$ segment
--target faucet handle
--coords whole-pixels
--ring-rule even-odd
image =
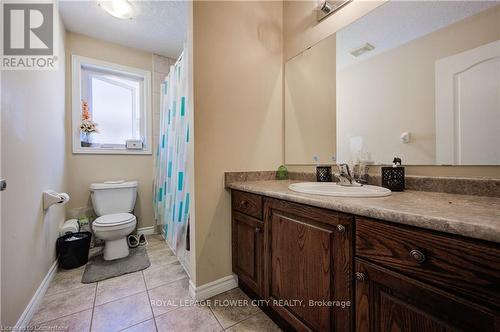
[[[350,172],[349,165],[346,163],[341,163],[336,165],[338,166],[341,175],[346,175],[344,176],[352,177]]]
[[[339,184],[345,186],[351,186],[353,181],[352,182],[353,179],[350,172],[348,164],[344,163],[340,163],[342,164],[337,164],[337,165],[339,169],[339,174],[336,174],[336,176],[339,180]]]

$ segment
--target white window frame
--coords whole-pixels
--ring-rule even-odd
[[[72,58],[72,150],[73,154],[130,154],[137,155],[152,154],[152,123],[151,100],[151,72],[146,70],[116,64],[73,54]],[[82,87],[81,83],[82,75],[82,66],[99,69],[102,69],[119,74],[124,74],[130,76],[134,76],[143,79],[142,89],[143,99],[144,119],[141,115],[141,123],[144,123],[144,136],[143,149],[139,150],[135,150],[118,147],[81,147],[81,135],[79,127],[81,122],[81,113]]]

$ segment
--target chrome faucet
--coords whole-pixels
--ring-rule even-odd
[[[352,186],[353,184],[353,178],[350,172],[348,164],[344,163],[337,165],[339,169],[339,173],[336,173],[335,176],[339,179],[339,183],[337,184],[344,186]]]

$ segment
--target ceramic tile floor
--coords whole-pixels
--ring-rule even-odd
[[[30,324],[39,331],[139,331],[143,332],[156,331],[182,332],[197,331],[281,331],[259,308],[250,305],[244,306],[228,306],[229,303],[249,299],[240,289],[236,288],[211,299],[212,305],[188,305],[190,300],[188,293],[189,281],[185,272],[160,235],[153,235],[148,237],[147,251],[152,265],[145,270],[91,284],[84,284],[80,282],[85,267],[71,270],[57,272]]]

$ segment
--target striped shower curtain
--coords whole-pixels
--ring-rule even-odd
[[[160,124],[159,139],[155,158],[154,201],[155,216],[157,223],[163,225],[164,234],[168,243],[182,263],[188,264],[186,248],[189,244],[186,239],[190,212],[190,199],[188,171],[192,166],[188,157],[191,144],[190,135],[190,118],[188,112],[187,60],[184,51],[175,65],[171,66],[169,74],[161,85]]]

